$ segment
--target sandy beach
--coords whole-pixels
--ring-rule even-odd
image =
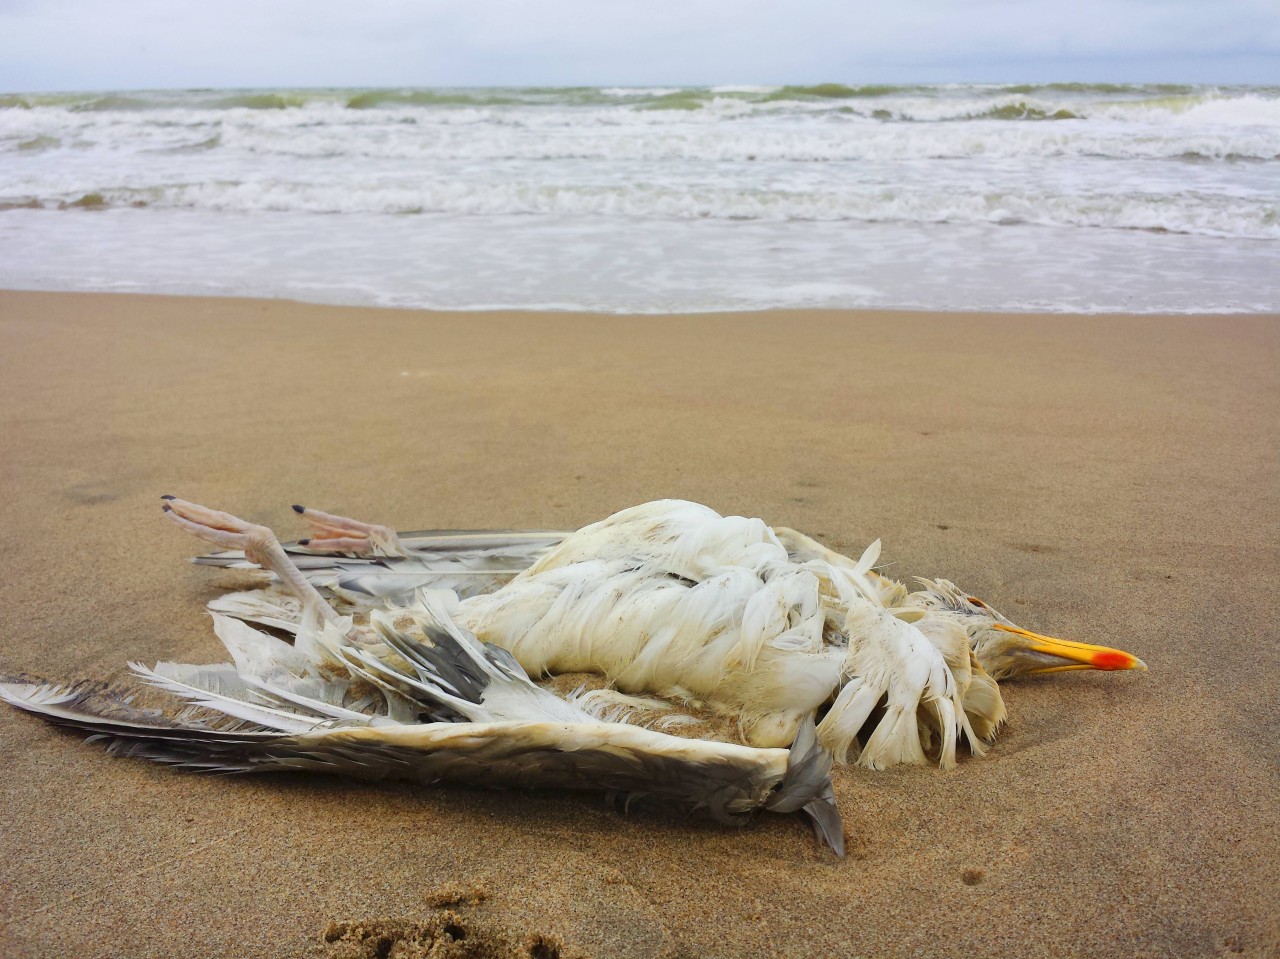
[[[1128,649],[1150,665],[1147,674],[1070,673],[1006,686],[1010,722],[984,760],[964,755],[957,770],[836,771],[850,854],[836,860],[796,818],[768,817],[740,830],[650,813],[619,814],[595,796],[524,795],[297,777],[204,777],[119,758],[14,710],[0,710],[0,956],[321,957],[358,953],[330,923],[427,922],[452,902],[475,956],[503,929],[537,953],[610,957],[1274,956],[1280,949],[1280,661],[1276,633],[1280,317],[773,312],[684,316],[416,312],[317,306],[290,302],[87,294],[0,293],[0,524],[5,600],[0,609],[0,672],[60,679],[123,679],[127,660],[209,662],[225,659],[202,608],[226,579],[185,564],[202,546],[161,520],[159,495],[171,492],[301,536],[289,505],[300,502],[402,528],[577,527],[644,500],[676,496],[803,530],[848,553],[881,536],[893,576],[947,575],[1031,630]],[[406,954],[389,931],[383,956]]]

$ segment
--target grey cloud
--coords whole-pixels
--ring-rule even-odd
[[[1216,74],[1192,79],[1275,83],[1280,61],[1280,8],[1271,0],[1082,0],[1068,5],[1056,0],[917,0],[899,3],[738,0],[609,0],[469,0],[337,2],[332,0],[258,2],[182,3],[171,0],[49,0],[41,3],[0,1],[0,88],[35,89],[213,86],[669,83],[988,79],[1133,79],[1132,70],[1143,66],[1159,79],[1169,69]]]

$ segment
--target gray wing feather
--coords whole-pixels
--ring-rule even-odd
[[[833,763],[833,754],[819,743],[813,718],[811,714],[802,723],[791,747],[786,775],[778,789],[766,804],[766,808],[781,813],[800,811],[809,817],[817,837],[839,855],[844,855],[843,823],[837,807],[830,775]]]
[[[669,808],[704,811],[720,822],[741,823],[756,809],[767,808],[787,781],[787,805],[798,798],[797,790],[811,775],[789,776],[791,766],[811,770],[806,756],[791,764],[785,751],[681,739],[623,724],[519,722],[457,723],[318,729],[305,733],[286,734],[247,725],[224,729],[121,707],[101,708],[89,692],[46,685],[0,683],[0,699],[50,721],[92,733],[94,739],[105,740],[111,753],[210,772],[311,771],[339,773],[364,779],[400,778],[424,783],[455,782],[484,786],[604,790],[659,800]]]

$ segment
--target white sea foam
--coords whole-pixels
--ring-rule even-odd
[[[86,185],[63,184],[55,199],[0,195],[0,205],[71,210],[78,213],[112,207],[178,209],[241,213],[278,212],[325,214],[441,214],[472,216],[523,215],[620,217],[674,220],[853,221],[859,222],[1031,224],[1088,228],[1143,230],[1262,240],[1280,240],[1280,199],[1184,197],[1176,207],[1160,195],[1129,194],[1075,195],[876,189],[801,192],[637,185],[569,186],[456,179],[406,182],[316,183],[279,182],[260,178],[245,182],[213,182],[88,189]]]
[[[524,303],[575,303],[597,309],[687,308],[797,302],[960,307],[962,296],[989,306],[1116,305],[1106,297],[1067,292],[1069,285],[1098,286],[1096,269],[1033,293],[1028,275],[1062,275],[1056,260],[1064,243],[1089,262],[1118,254],[1155,277],[1175,236],[1186,237],[1180,280],[1211,264],[1215,275],[1184,287],[1166,277],[1144,291],[1169,310],[1171,288],[1196,308],[1280,305],[1253,267],[1280,250],[1280,88],[1082,85],[764,86],[730,84],[700,88],[267,90],[0,95],[0,261],[23,262],[32,275],[64,276],[80,243],[101,257],[102,223],[127,224],[135,257],[163,261],[175,222],[191,234],[193,270],[225,271],[240,253],[194,237],[202,230],[216,237],[234,224],[270,222],[279,247],[248,243],[278,273],[281,291],[360,289],[368,301],[426,303],[421,288],[399,269],[344,285],[332,262],[322,270],[293,254],[300,237],[323,234],[333,243],[352,230],[372,247],[349,260],[392,261],[416,230],[431,229],[452,253],[474,243],[468,263],[490,256],[493,223],[505,223],[503,235],[545,244],[551,235],[575,249],[584,235],[599,249],[627,249],[638,230],[710,276],[729,267],[704,261],[695,245],[709,237],[736,257],[731,283],[708,280],[707,302],[689,272],[653,263],[643,285],[619,259],[610,286],[569,269],[575,280],[552,290],[542,281],[487,278],[522,293]],[[881,249],[894,248],[939,281],[934,302],[916,303],[913,282],[885,282]],[[766,287],[748,277],[769,275],[779,246],[823,236]],[[440,303],[460,307],[492,298],[456,269],[447,281],[471,293],[442,296]],[[556,268],[543,249],[516,249],[505,261],[509,270]],[[1018,235],[1018,270],[986,269],[1003,241]],[[959,281],[961,270],[1005,285],[993,299]],[[882,264],[876,276],[848,276],[850,259]],[[982,248],[957,252],[948,240],[963,234]],[[111,281],[146,285],[159,280],[117,275]],[[594,288],[574,301],[573,283]],[[47,262],[31,260],[28,250],[45,250]],[[1203,303],[1194,289],[1217,291]]]
[[[352,110],[335,103],[311,103],[300,109],[267,111],[238,108],[215,111],[188,109],[79,113],[63,107],[0,110],[0,152],[23,152],[39,137],[82,152],[186,148],[213,139],[229,161],[265,155],[402,159],[641,159],[829,161],[875,159],[944,159],[1067,156],[1142,160],[1185,157],[1272,160],[1280,158],[1280,101],[1253,97],[1207,100],[1181,111],[1133,104],[1100,105],[1097,118],[1043,119],[1068,108],[1002,96],[983,100],[869,100],[833,113],[826,105],[750,104],[737,99],[709,98],[701,109],[674,111],[628,107],[454,107],[431,110],[403,107]],[[1033,111],[1024,122],[1014,118],[1021,111]]]
[[[683,88],[675,87],[612,87],[608,88],[601,88],[600,93],[610,97],[663,97],[681,93]]]

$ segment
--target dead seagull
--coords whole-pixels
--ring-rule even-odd
[[[348,612],[369,612],[425,586],[446,587],[461,597],[446,615],[484,641],[508,650],[531,675],[592,671],[605,675],[621,694],[649,694],[709,708],[737,719],[747,742],[768,748],[790,744],[804,717],[826,707],[818,736],[837,758],[876,768],[924,760],[931,751],[944,767],[952,765],[961,735],[979,755],[1006,715],[995,679],[1067,668],[1145,669],[1140,660],[1117,649],[1052,639],[1017,627],[986,604],[942,580],[923,580],[915,593],[872,570],[881,546],[875,541],[856,562],[793,530],[742,517],[726,517],[695,503],[667,499],[630,508],[573,533],[441,531],[408,534],[295,505],[315,535],[285,550],[264,527],[247,534],[248,524],[177,499],[169,501],[169,518],[207,541],[241,549],[198,559],[212,565],[258,565],[270,570],[311,610],[327,610],[321,592]],[[226,597],[212,609],[271,625],[294,617],[279,592],[260,592]],[[240,541],[255,534],[267,544],[247,556]]]
[[[428,531],[408,534],[298,506],[315,535],[285,547],[270,530],[174,497],[164,497],[167,518],[224,551],[196,560],[207,565],[261,568],[276,581],[269,588],[225,595],[208,604],[233,665],[130,664],[142,679],[188,702],[184,710],[165,716],[134,710],[124,697],[88,687],[16,683],[0,684],[0,698],[52,721],[90,731],[118,753],[212,771],[324,770],[371,778],[603,790],[737,822],[759,809],[807,813],[823,841],[840,851],[842,832],[829,777],[833,757],[876,768],[934,758],[945,767],[954,764],[960,737],[979,755],[1006,715],[996,678],[1073,668],[1145,669],[1139,660],[1119,650],[1057,640],[1024,630],[945,580],[923,580],[915,593],[876,572],[878,540],[854,561],[795,531],[673,499],[636,506],[575,532]],[[674,703],[695,706],[736,718],[747,745],[683,738],[625,722],[636,707],[670,709]],[[613,688],[561,697],[533,683],[528,676],[587,671],[607,676]]]

